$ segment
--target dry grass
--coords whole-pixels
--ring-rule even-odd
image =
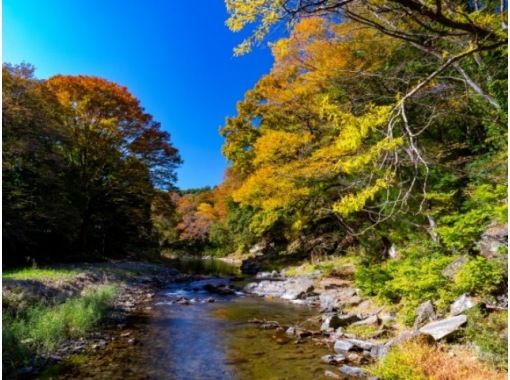
[[[422,341],[411,341],[396,348],[391,351],[384,360],[372,367],[372,372],[384,380],[500,380],[507,379],[507,373],[499,372],[485,364],[479,361],[474,353],[465,349],[457,348],[447,351],[440,347],[429,345]]]

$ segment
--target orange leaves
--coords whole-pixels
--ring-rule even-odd
[[[154,185],[164,188],[172,184],[175,180],[175,168],[181,162],[177,151],[170,142],[170,135],[166,132],[161,130],[160,124],[153,120],[152,116],[144,111],[139,102],[125,87],[101,78],[90,76],[71,76],[57,75],[47,80],[44,85],[56,96],[59,101],[67,110],[66,127],[72,131],[78,150],[89,152],[95,151],[99,157],[104,154],[107,149],[115,149],[120,157],[138,160],[149,172]]]
[[[223,222],[227,217],[228,210],[227,203],[233,190],[239,186],[240,180],[236,172],[231,168],[227,169],[223,183],[212,189],[205,189],[194,193],[190,193],[180,196],[176,193],[174,201],[177,205],[177,209],[178,221],[177,228],[180,240],[203,241],[207,239],[212,224],[216,222]]]

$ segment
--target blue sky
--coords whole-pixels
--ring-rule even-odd
[[[243,35],[231,33],[224,24],[227,16],[223,0],[172,1],[156,0],[135,1],[127,0],[72,0],[3,0],[3,61],[13,63],[28,62],[35,65],[38,78],[46,78],[56,74],[80,74],[100,76],[127,86],[147,110],[171,133],[173,142],[181,152],[184,163],[178,172],[178,187],[185,188],[219,184],[227,164],[221,153],[222,138],[217,131],[227,116],[235,114],[235,105],[247,89],[251,88],[261,76],[269,71],[272,61],[269,49],[262,46],[244,57],[233,57],[232,48],[243,39]]]

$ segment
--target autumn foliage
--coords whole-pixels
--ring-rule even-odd
[[[180,161],[178,153],[171,143],[169,134],[142,108],[138,100],[124,87],[100,78],[87,76],[56,76],[42,82],[33,78],[33,68],[27,65],[17,66],[4,65],[3,70],[3,175],[4,187],[3,198],[5,206],[3,232],[6,263],[28,260],[47,261],[81,256],[92,257],[118,256],[152,246],[156,233],[151,222],[151,205],[157,192],[166,188],[172,188],[175,181],[175,170]]]

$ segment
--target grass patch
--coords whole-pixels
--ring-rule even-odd
[[[476,356],[471,352],[464,350],[458,350],[449,352],[443,351],[440,347],[432,346],[420,341],[411,341],[392,349],[384,359],[373,366],[368,371],[384,380],[422,380],[437,379],[460,380],[470,379],[473,380],[500,380],[508,378],[506,373],[496,371],[496,370],[477,360]]]
[[[2,277],[5,280],[37,280],[41,281],[48,280],[66,280],[74,278],[77,274],[81,273],[79,270],[70,268],[20,268],[18,269],[12,269],[4,271],[3,270]]]
[[[322,260],[321,261],[313,262],[308,261],[298,266],[289,266],[286,270],[286,275],[291,276],[306,275],[320,270],[322,277],[334,276],[338,276],[340,277],[345,275],[349,276],[353,265],[357,264],[357,258],[349,255],[350,256],[329,256]]]
[[[346,333],[355,335],[357,337],[363,339],[367,339],[373,336],[379,329],[379,327],[374,325],[351,325],[347,327],[346,326],[345,331]]]
[[[96,325],[112,305],[117,293],[117,287],[113,285],[104,285],[86,292],[82,297],[70,299],[60,305],[52,306],[34,306],[28,307],[16,315],[4,313],[2,331],[4,372],[8,372],[25,365],[35,355],[49,353],[66,339],[79,337]]]

